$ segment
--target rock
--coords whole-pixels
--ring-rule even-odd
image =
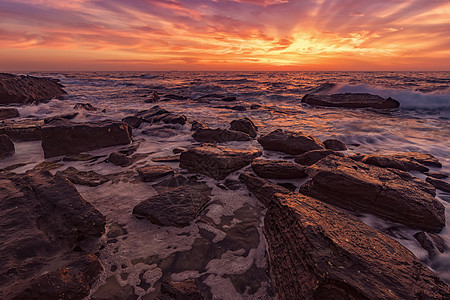
[[[206,299],[200,291],[196,282],[194,279],[190,279],[180,282],[172,282],[164,281],[161,283],[160,294],[157,298],[157,300],[202,300]]]
[[[284,194],[289,194],[290,190],[286,188],[261,178],[249,173],[241,173],[239,178],[247,187],[250,192],[266,206],[269,206],[273,195],[277,193]]]
[[[208,127],[204,124],[200,122],[194,120],[192,123],[191,130],[192,131],[196,131],[201,128],[202,129],[204,129]]]
[[[55,98],[61,98],[66,92],[62,89],[62,85],[58,83],[58,80],[47,78],[41,78],[23,75],[17,76],[12,74],[0,73],[0,104],[10,104],[14,103],[21,104],[37,102],[46,102]]]
[[[112,276],[105,279],[105,284],[101,285],[92,295],[89,299],[92,300],[137,300],[138,296],[135,294],[133,286],[127,284],[123,286],[118,282],[116,276]]]
[[[251,140],[250,136],[244,132],[218,128],[216,129],[204,128],[200,128],[194,132],[192,136],[196,142],[210,142],[215,143],[213,142],[220,143],[230,141],[247,141]]]
[[[237,98],[233,96],[229,96],[231,97],[224,97],[220,100],[227,102],[232,102],[237,100]]]
[[[112,152],[114,153],[111,153],[107,160],[108,162],[113,163],[113,164],[118,166],[125,167],[131,165],[133,162],[133,160],[125,154],[117,152]]]
[[[449,177],[447,174],[438,172],[422,172],[426,175],[433,178],[440,179],[445,179]]]
[[[354,217],[330,205],[325,204],[313,198],[297,194],[277,194],[273,196],[264,220],[264,231],[268,246],[268,256],[271,279],[277,292],[277,299],[444,299],[450,296],[450,288],[435,275],[408,250],[398,242],[386,236]]]
[[[339,140],[335,139],[328,139],[324,141],[323,142],[323,143],[326,149],[328,149],[336,151],[342,151],[347,150],[347,148],[343,142]]]
[[[182,227],[187,226],[193,221],[206,203],[210,201],[210,197],[209,197],[211,190],[206,184],[202,183],[196,185],[182,186],[174,188],[164,193],[153,196],[134,207],[133,212],[134,215],[141,218],[145,218],[157,225]]]
[[[403,157],[400,155],[377,155],[374,154],[370,155],[366,155],[362,157],[361,161],[367,164],[374,165],[379,167],[388,168],[393,168],[405,171],[410,171],[414,170],[422,172],[425,172],[429,170],[426,166],[418,162],[412,157],[407,156]]]
[[[151,160],[154,162],[179,162],[180,160],[180,155],[168,155],[170,156],[154,157]]]
[[[179,154],[187,150],[185,149],[187,148],[177,147],[175,148],[171,151],[175,154]]]
[[[35,166],[33,169],[35,171],[48,171],[59,168],[63,166],[63,164],[59,163],[57,162],[59,161],[43,161]]]
[[[258,138],[258,142],[262,145],[265,150],[279,151],[290,154],[297,155],[313,150],[324,149],[324,145],[316,138],[312,136],[306,135],[301,132],[287,131],[283,131],[282,129],[278,129],[268,134],[262,136]]]
[[[228,105],[224,105],[215,107],[216,108],[228,109],[232,110],[241,111],[246,111],[246,107],[241,105],[230,106]]]
[[[0,266],[0,288],[3,299],[37,299],[43,293],[42,299],[58,299],[62,297],[58,291],[70,290],[83,296],[73,299],[80,299],[86,296],[90,284],[101,268],[96,258],[73,252],[72,249],[79,246],[81,242],[100,237],[104,233],[105,217],[90,204],[83,199],[72,184],[65,178],[58,175],[54,176],[48,172],[29,172],[25,174],[18,174],[1,172],[0,177]]]
[[[185,96],[170,94],[163,96],[167,99],[176,100],[186,100],[190,98],[186,96]]]
[[[243,132],[249,135],[250,137],[255,138],[257,135],[257,128],[253,122],[249,118],[245,117],[245,118],[234,120],[230,123],[230,130]]]
[[[130,117],[123,119],[124,123],[126,121],[132,124],[137,124],[138,122],[136,118],[141,120],[143,122],[149,123],[153,123],[162,122],[168,124],[179,124],[184,125],[188,119],[184,115],[180,115],[174,114],[158,106],[155,106],[150,109],[141,111]],[[140,124],[136,125],[139,127]]]
[[[287,189],[292,192],[296,192],[295,191],[297,188],[297,186],[291,183],[287,182],[288,183],[279,183],[277,184]]]
[[[42,146],[45,158],[71,154],[78,154],[82,152],[119,145],[130,144],[131,128],[126,123],[111,121],[104,121],[89,123],[72,123],[69,121],[62,122],[58,121],[46,125],[42,127]]]
[[[128,232],[124,227],[123,223],[122,225],[115,222],[114,222],[108,227],[107,236],[109,238],[116,238],[120,236],[126,235]]]
[[[295,162],[302,165],[309,166],[314,164],[321,159],[329,155],[335,155],[343,157],[345,156],[341,153],[337,152],[333,150],[325,149],[321,149],[323,150],[315,150],[309,151],[300,155],[295,158]]]
[[[305,167],[299,165],[291,162],[280,160],[270,160],[256,159],[251,164],[253,171],[259,176],[263,178],[286,179],[303,178],[308,176],[305,172]]]
[[[405,172],[394,169],[386,169],[354,161],[349,158],[331,155],[322,159],[305,170],[312,179],[300,187],[300,192],[304,194],[351,211],[362,213],[369,213],[388,220],[404,224],[411,227],[433,232],[439,232],[445,225],[444,206],[434,197],[435,193],[433,186]]]
[[[256,150],[240,150],[216,146],[212,144],[205,144],[201,146],[189,149],[181,154],[180,159],[180,167],[196,173],[203,174],[218,180],[222,180],[231,173],[240,169],[248,165],[257,157],[261,156],[261,152]]]
[[[138,172],[144,182],[152,182],[159,179],[169,175],[173,175],[175,171],[171,168],[167,166],[159,165],[150,165],[152,166],[147,166],[137,169]]]
[[[55,174],[62,175],[74,184],[89,186],[97,186],[102,184],[111,180],[111,176],[105,176],[92,171],[80,171],[73,167],[68,167],[63,171],[59,171]]]
[[[97,108],[96,108],[89,103],[77,103],[73,108],[73,109],[80,110],[93,111],[97,111]]]
[[[414,237],[420,244],[425,250],[427,250],[430,259],[432,259],[437,256],[439,252],[442,253],[447,250],[447,246],[444,241],[439,235],[431,233],[427,233],[422,231],[423,232],[417,232],[414,236]]]
[[[4,134],[10,137],[14,141],[30,141],[41,140],[41,126],[44,124],[42,120],[26,120],[12,121],[9,120],[0,122],[0,134]]]
[[[46,118],[44,120],[44,124],[47,124],[52,122],[58,119],[62,119],[71,120],[75,118],[79,113],[77,112],[73,113],[60,115],[55,116]]]
[[[250,107],[251,110],[256,110],[261,108],[262,106],[258,104],[252,104]]]
[[[391,98],[390,97],[386,99],[379,96],[366,93],[346,93],[344,94],[321,95],[307,94],[303,97],[301,101],[311,105],[333,107],[356,108],[364,108],[387,109],[391,109],[398,108],[400,105],[398,101]]]
[[[430,177],[427,177],[426,180],[428,183],[432,184],[435,188],[445,192],[450,193],[450,184],[442,180]]]
[[[156,92],[158,91],[153,91],[149,97],[144,101],[147,103],[154,103],[159,101],[160,99],[160,97],[158,93]]]
[[[391,155],[393,158],[400,159],[406,159],[411,161],[415,161],[423,165],[428,166],[440,168],[442,167],[442,164],[433,156],[434,155],[415,152],[407,152],[403,153],[398,153]]]
[[[8,119],[12,118],[16,118],[20,116],[19,111],[15,108],[0,108],[0,120]]]
[[[156,128],[149,128],[142,131],[142,133],[148,136],[156,137],[161,138],[169,138],[175,136],[179,134],[179,131],[176,129],[178,128],[168,127],[160,127]],[[167,125],[165,126],[169,126],[171,125]]]
[[[137,117],[130,116],[130,117],[123,118],[122,121],[126,123],[130,126],[134,128],[139,128],[143,121],[141,118]]]
[[[15,153],[15,147],[13,142],[8,136],[4,134],[0,134],[0,160],[12,155]]]
[[[73,161],[89,161],[97,159],[98,157],[88,154],[76,154],[74,155],[69,155],[64,157],[63,160],[64,161],[70,162]]]

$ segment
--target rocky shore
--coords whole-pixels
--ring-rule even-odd
[[[362,222],[358,217],[366,214],[409,229],[428,255],[428,261],[448,251],[448,246],[439,233],[446,227],[445,207],[436,197],[436,189],[449,192],[446,174],[435,171],[443,164],[431,154],[413,152],[360,154],[348,152],[345,144],[337,139],[320,139],[306,132],[274,128],[264,134],[250,117],[231,119],[227,128],[214,128],[163,108],[163,98],[182,101],[187,99],[151,92],[145,108],[122,119],[91,122],[73,121],[78,112],[41,119],[21,118],[13,107],[0,108],[0,119],[7,119],[0,124],[0,161],[14,157],[17,147],[25,143],[39,143],[43,161],[20,173],[21,164],[4,166],[0,172],[0,299],[231,299],[235,295],[223,287],[228,286],[244,298],[267,299],[450,299],[450,287],[410,251],[386,232],[381,232]],[[61,97],[65,93],[57,82],[51,79],[0,74],[0,104],[39,102]],[[392,109],[398,107],[395,100],[367,94],[338,94],[325,98],[307,94],[302,101],[308,104],[354,108]],[[164,142],[189,133],[191,144],[183,148],[168,148],[163,157],[145,149],[150,144]],[[94,111],[92,105],[79,105],[73,110]],[[224,96],[217,99],[228,103],[237,100]],[[113,168],[114,172],[102,172],[106,166]]]

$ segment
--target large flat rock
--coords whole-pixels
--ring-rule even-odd
[[[298,131],[284,131],[281,129],[277,129],[268,134],[262,136],[258,138],[258,142],[260,143],[265,150],[281,151],[282,152],[294,155],[299,155],[309,151],[314,150],[325,149],[325,146],[316,138]]]
[[[324,95],[314,94],[307,94],[302,98],[302,102],[305,103],[316,106],[336,107],[353,108],[366,108],[387,109],[391,109],[398,108],[400,105],[398,101],[389,97],[385,99],[379,96],[366,93],[345,93],[341,94]]]
[[[17,76],[12,74],[0,73],[0,104],[21,104],[37,102],[45,102],[55,98],[59,98],[66,93],[62,88],[62,86],[57,80],[49,78],[41,78],[23,75]]]
[[[402,223],[408,226],[428,231],[439,232],[445,225],[445,218],[444,207],[435,197],[435,190],[432,185],[403,171],[394,169],[387,169],[358,162],[346,157],[331,155],[320,160],[305,170],[312,179],[300,187],[300,192],[345,209],[362,213],[369,213],[391,221]]]

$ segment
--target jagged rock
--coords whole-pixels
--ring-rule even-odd
[[[393,168],[405,171],[410,171],[414,170],[422,172],[428,171],[429,169],[421,163],[416,160],[413,155],[402,155],[400,152],[399,154],[389,155],[380,155],[374,154],[357,157],[353,157],[353,159],[361,161],[365,163],[385,168]],[[434,164],[438,161],[433,157]],[[425,156],[425,154],[421,154],[419,155]],[[429,161],[427,160],[421,160],[424,161]],[[430,158],[432,157],[430,154]]]
[[[93,278],[99,271],[97,258],[90,257],[87,264],[83,263],[83,257],[87,254],[81,254],[71,251],[83,241],[99,237],[104,233],[105,217],[90,204],[83,199],[72,184],[65,178],[58,175],[54,176],[48,172],[30,172],[26,174],[2,173],[0,175],[0,256],[0,290],[3,299],[38,299],[33,295],[42,295],[46,299],[58,299],[63,296],[57,292],[77,289],[72,291],[83,295],[77,299],[85,297]],[[63,273],[59,272],[65,265],[68,269]],[[73,273],[77,274],[76,278],[72,277]],[[52,282],[59,284],[53,286]]]
[[[202,129],[204,129],[208,127],[204,124],[195,120],[192,122],[191,131],[196,131],[201,128]]]
[[[261,152],[256,150],[240,150],[216,146],[211,144],[205,144],[201,146],[189,149],[181,154],[180,159],[180,167],[196,173],[203,174],[218,180],[224,179],[227,175],[248,165],[257,157],[261,156]]]
[[[422,231],[423,232],[418,232],[414,234],[414,238],[419,242],[423,249],[427,250],[430,259],[433,259],[439,252],[442,253],[447,250],[447,246],[444,241],[439,235],[431,233],[427,233]]]
[[[13,121],[8,120],[0,122],[0,134],[4,134],[10,137],[14,141],[30,141],[41,140],[41,126],[44,124],[42,120],[23,120]]]
[[[435,188],[445,192],[450,193],[450,184],[442,180],[430,177],[427,177],[426,180],[428,183],[432,184]]]
[[[387,109],[391,109],[398,108],[400,105],[398,101],[391,98],[390,97],[386,99],[379,96],[366,93],[346,93],[344,94],[321,95],[307,94],[303,97],[301,101],[311,105],[333,107],[356,108],[364,108]]]
[[[118,166],[125,167],[131,165],[133,162],[133,160],[125,154],[117,152],[112,152],[114,153],[111,153],[107,160],[109,162],[113,164]]]
[[[270,160],[256,159],[251,164],[253,171],[259,176],[263,178],[283,179],[287,179],[302,178],[308,176],[305,172],[305,167],[299,165],[291,162],[280,160]]]
[[[123,121],[129,123],[134,127],[135,126],[139,127],[140,123],[137,119],[139,119],[143,122],[150,123],[154,123],[161,122],[169,124],[179,124],[184,125],[188,119],[184,115],[180,115],[174,114],[158,106],[155,106],[148,110],[141,111],[130,117],[124,118]]]
[[[198,183],[200,184],[183,186],[173,188],[166,192],[153,196],[134,207],[133,212],[134,215],[140,218],[145,218],[155,224],[163,226],[170,226],[183,227],[189,225],[191,222],[198,214],[206,203],[210,201],[210,196],[211,189],[205,183]]]
[[[274,286],[277,291],[277,299],[444,299],[450,296],[450,289],[408,250],[396,241],[371,228],[356,218],[336,208],[309,197],[298,194],[276,194],[272,197],[264,222],[264,231],[268,246],[268,254],[270,273]]]
[[[387,169],[374,166],[355,161],[349,158],[329,155],[306,169],[307,174],[313,179],[301,186],[300,192],[304,194],[348,210],[364,213],[369,213],[391,221],[402,223],[411,227],[433,232],[439,232],[445,225],[444,206],[434,197],[435,191],[432,185],[411,175],[406,172],[394,169]]]
[[[339,140],[335,139],[328,139],[324,141],[323,142],[323,143],[326,149],[328,149],[336,151],[342,151],[347,150],[347,148],[343,142]]]
[[[343,157],[344,155],[341,153],[337,152],[333,150],[325,149],[321,149],[323,150],[315,150],[309,151],[300,155],[295,158],[295,162],[302,165],[309,166],[314,164],[321,159],[329,155],[335,155]]]
[[[19,117],[20,116],[19,111],[15,108],[0,108],[0,120],[2,120]]]
[[[45,158],[71,154],[77,154],[83,152],[112,146],[130,144],[131,128],[125,122],[105,121],[89,123],[74,123],[64,120],[57,120],[42,127],[42,146]]]
[[[7,135],[1,134],[0,135],[0,160],[5,158],[14,154],[15,150],[15,147],[13,142]]]
[[[144,101],[147,103],[154,103],[159,101],[160,99],[160,97],[157,91],[153,91],[149,97]]]
[[[159,179],[169,175],[173,175],[175,171],[171,168],[167,166],[161,165],[150,165],[152,166],[147,166],[137,169],[138,172],[144,182],[152,182]]]
[[[110,176],[105,176],[92,171],[80,171],[73,167],[68,167],[63,171],[59,171],[55,174],[64,176],[66,178],[74,184],[89,186],[97,186],[102,184],[111,180]]]
[[[243,132],[249,135],[250,137],[255,138],[257,135],[257,127],[249,118],[245,117],[245,118],[234,120],[230,123],[230,130]]]
[[[0,73],[0,104],[9,104],[16,103],[21,104],[37,102],[46,102],[55,98],[61,98],[66,92],[62,89],[62,85],[58,83],[58,80],[47,78],[41,78],[25,75],[16,76],[12,74]]]
[[[437,158],[430,154],[421,153],[415,152],[406,152],[404,153],[398,153],[391,155],[394,158],[401,159],[405,159],[417,161],[417,162],[426,166],[428,166],[440,168],[442,167],[442,165]]]
[[[422,172],[426,175],[433,178],[440,179],[445,179],[449,177],[447,174],[439,172]]]
[[[301,132],[287,131],[283,131],[282,129],[278,129],[268,134],[262,136],[258,138],[258,142],[262,145],[265,150],[271,150],[284,152],[290,154],[297,155],[313,150],[324,149],[324,145],[316,138],[312,136],[306,135]]]
[[[220,143],[230,141],[246,141],[251,140],[250,136],[244,132],[218,128],[216,129],[204,128],[200,128],[194,132],[192,136],[196,142],[210,142],[214,143],[215,142]]]
[[[47,124],[52,122],[58,119],[62,119],[71,120],[75,118],[78,114],[78,112],[73,113],[60,115],[55,116],[46,118],[44,120],[44,124]]]
[[[206,299],[200,291],[196,282],[194,279],[189,279],[181,282],[177,282],[171,281],[172,282],[164,281],[161,283],[160,292],[156,300],[202,300]]]
[[[284,194],[289,194],[291,191],[288,189],[279,185],[273,183],[267,180],[261,178],[249,173],[241,173],[239,179],[244,182],[250,192],[266,206],[269,206],[272,196],[277,193]]]
[[[139,128],[143,121],[142,118],[131,116],[129,117],[123,118],[122,121],[126,123],[130,126],[134,128]]]
[[[80,110],[93,111],[97,111],[97,108],[96,108],[89,103],[77,103],[73,108],[73,109]]]

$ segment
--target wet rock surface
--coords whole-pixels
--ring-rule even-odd
[[[354,161],[351,159],[330,155],[305,170],[312,179],[300,187],[300,192],[328,203],[353,211],[373,214],[385,219],[404,224],[408,226],[438,233],[445,225],[444,207],[435,197],[435,190],[431,185],[403,171],[392,169],[386,169]]]
[[[14,154],[15,150],[15,147],[13,142],[7,135],[1,134],[0,137],[0,160],[5,158]]]
[[[305,171],[305,167],[291,162],[280,160],[270,160],[256,159],[251,164],[253,171],[259,176],[263,178],[286,179],[303,178],[308,176]]]
[[[324,141],[323,142],[323,143],[326,149],[328,149],[336,151],[342,151],[347,150],[347,148],[343,142],[339,140],[335,139],[328,139]]]
[[[46,102],[52,99],[60,97],[67,93],[62,89],[62,85],[57,80],[49,78],[42,78],[22,75],[18,76],[12,74],[0,73],[0,104],[21,104],[37,102]]]
[[[309,151],[300,155],[295,158],[295,162],[302,165],[309,166],[314,164],[321,159],[327,156],[331,155],[335,155],[343,157],[345,156],[337,151],[326,149],[322,150],[315,150]]]
[[[41,140],[41,126],[45,123],[41,120],[21,120],[15,121],[8,120],[0,122],[0,134],[4,134],[10,137],[14,141],[30,141]]]
[[[258,142],[262,145],[262,147],[266,150],[280,151],[288,154],[297,155],[313,150],[324,149],[324,145],[316,138],[312,136],[306,135],[301,132],[285,131],[278,129],[268,134],[262,136],[258,138]]]
[[[152,182],[169,175],[173,175],[175,171],[171,168],[167,166],[161,165],[150,165],[152,166],[147,166],[137,169],[138,172],[140,176],[144,182]]]
[[[431,233],[424,232],[422,231],[423,232],[418,232],[413,236],[428,253],[430,259],[432,259],[438,255],[438,253],[444,253],[448,248],[445,242],[439,235]]]
[[[130,137],[131,129],[125,122],[106,121],[87,123],[73,123],[69,121],[58,120],[42,127],[42,147],[46,158],[71,154],[78,154],[82,152],[119,145],[129,144],[131,141]]]
[[[82,299],[89,291],[91,282],[102,269],[96,257],[71,251],[83,241],[101,236],[104,232],[105,217],[81,197],[73,185],[62,176],[54,176],[47,172],[25,174],[1,173],[0,175],[1,186],[0,191],[0,204],[1,208],[0,225],[1,229],[0,260],[1,267],[0,272],[0,289],[2,293],[2,298],[7,299],[13,298],[22,299],[45,297],[56,299],[67,293],[72,294],[74,299]]]
[[[435,188],[445,192],[450,193],[450,183],[446,182],[442,180],[430,177],[427,177],[426,179],[426,183],[427,182],[434,186]]]
[[[0,107],[0,120],[10,119],[12,118],[16,118],[20,116],[19,111],[15,108],[4,108]]]
[[[393,168],[405,171],[414,171],[426,172],[430,170],[425,165],[436,167],[442,167],[441,163],[434,157],[432,155],[420,153],[409,152],[407,153],[400,153],[389,155],[381,155],[377,154],[363,155],[355,158],[356,160],[364,162],[364,163],[386,168]]]
[[[397,108],[401,105],[397,100],[390,98],[390,97],[386,99],[379,96],[366,93],[346,93],[344,94],[321,95],[315,94],[307,94],[302,98],[302,102],[312,105],[319,106],[333,107],[354,108],[364,108],[387,109],[392,109]]]
[[[247,134],[252,138],[254,138],[257,136],[257,132],[258,128],[257,127],[253,122],[252,120],[246,117],[246,118],[239,119],[237,120],[233,120],[230,124],[230,130],[243,132]]]
[[[158,106],[155,106],[150,109],[141,111],[132,116],[123,119],[123,121],[127,123],[131,126],[135,128],[139,127],[143,122],[148,123],[156,123],[160,122],[168,124],[178,124],[183,125],[187,122],[187,118],[183,115],[174,114]]]
[[[180,167],[196,173],[203,174],[213,178],[221,180],[231,173],[240,169],[250,164],[255,158],[260,156],[261,152],[254,150],[240,150],[216,146],[212,144],[206,144],[200,147],[196,147],[189,149],[181,154],[180,159]]]
[[[96,109],[92,104],[88,103],[77,103],[73,108],[73,109],[78,110],[95,111],[97,111],[97,107]]]
[[[221,143],[229,141],[247,141],[251,139],[249,135],[243,132],[219,128],[215,129],[207,128],[200,128],[196,130],[192,136],[196,142],[217,143]]]
[[[89,186],[97,186],[102,184],[111,180],[111,176],[105,176],[92,171],[80,171],[73,167],[69,167],[64,170],[56,173],[57,175],[61,175],[68,179],[68,180],[74,184]]]

